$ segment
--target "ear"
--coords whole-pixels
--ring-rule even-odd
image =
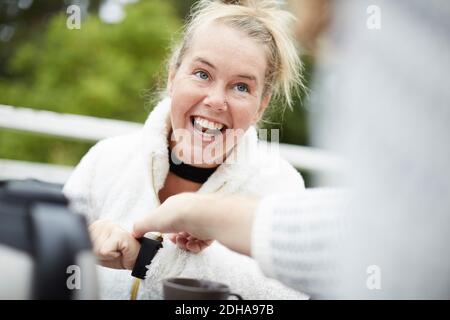
[[[262,98],[262,100],[260,106],[257,111],[253,119],[252,124],[256,124],[257,122],[261,120],[262,116],[263,116],[265,111],[268,106],[271,99],[272,94],[270,93],[266,95]]]
[[[169,71],[167,83],[167,92],[170,98],[171,96],[172,98],[173,85],[173,81],[175,77],[176,73],[176,71],[174,67],[172,65],[169,69]]]

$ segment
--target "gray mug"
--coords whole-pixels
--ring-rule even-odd
[[[233,296],[240,300],[244,300],[239,294],[231,293],[227,285],[217,282],[205,280],[186,278],[168,278],[163,281],[163,291],[165,300],[228,300],[229,296]]]

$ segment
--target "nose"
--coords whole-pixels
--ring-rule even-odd
[[[210,88],[207,95],[204,100],[204,103],[209,107],[215,110],[216,111],[226,111],[228,107],[228,105],[226,101],[226,93],[224,88],[223,88],[218,84],[216,84],[216,85]]]

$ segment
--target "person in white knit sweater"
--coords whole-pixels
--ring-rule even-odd
[[[292,15],[280,9],[275,1],[242,1],[238,4],[230,1],[200,1],[186,27],[181,45],[174,50],[170,63],[166,97],[160,101],[149,116],[142,130],[128,135],[107,139],[96,144],[84,157],[64,187],[67,196],[85,204],[82,209],[88,217],[94,249],[99,261],[101,299],[162,299],[161,284],[163,279],[176,276],[191,277],[219,281],[230,286],[231,290],[248,299],[304,299],[308,297],[265,277],[252,259],[227,249],[219,243],[199,240],[186,233],[164,235],[163,245],[149,265],[144,283],[139,288],[130,273],[140,249],[140,244],[131,234],[133,223],[156,208],[169,197],[184,192],[231,194],[262,196],[304,189],[303,179],[297,171],[285,161],[260,146],[255,127],[263,115],[273,96],[284,97],[287,104],[291,104],[292,88],[300,82],[300,62],[287,27]]]

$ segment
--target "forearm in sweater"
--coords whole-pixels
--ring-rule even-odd
[[[336,249],[339,244],[343,230],[343,222],[341,215],[346,197],[345,192],[329,189],[310,189],[298,195],[265,198],[260,202],[254,217],[252,236],[252,255],[258,262],[265,275],[278,279],[285,284],[308,294],[315,298],[329,295],[334,282],[337,264],[336,257],[337,253]]]

